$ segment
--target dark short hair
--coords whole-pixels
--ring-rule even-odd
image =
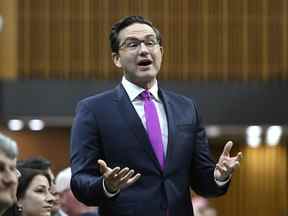
[[[159,30],[155,27],[153,25],[151,21],[145,19],[144,17],[140,16],[128,16],[121,19],[112,25],[112,29],[110,35],[110,45],[112,52],[118,53],[119,47],[119,40],[118,38],[120,31],[129,26],[135,23],[145,24],[151,27],[154,31],[156,35],[158,41],[160,45],[162,44],[161,41],[161,36]]]
[[[35,156],[37,157],[32,157],[25,160],[23,160],[17,161],[17,167],[22,168],[29,168],[41,170],[46,171],[51,167],[51,162],[47,159],[43,157],[39,156]]]

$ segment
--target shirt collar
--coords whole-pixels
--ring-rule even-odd
[[[58,212],[60,216],[69,216],[61,209],[60,208]]]
[[[130,100],[131,101],[133,101],[140,95],[138,94],[142,93],[145,89],[127,80],[125,76],[123,76],[122,79],[122,84],[124,88],[127,93]],[[149,91],[152,95],[155,100],[160,101],[160,99],[158,93],[158,86],[157,79],[155,83],[149,90]]]

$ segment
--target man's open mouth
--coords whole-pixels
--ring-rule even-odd
[[[152,61],[148,59],[142,59],[144,60],[140,60],[137,64],[139,66],[147,66],[152,64]]]

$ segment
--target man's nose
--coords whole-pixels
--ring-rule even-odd
[[[144,42],[141,42],[139,45],[139,53],[142,55],[147,55],[149,53],[149,49],[147,47]]]
[[[3,179],[5,184],[8,186],[8,185],[12,185],[17,183],[18,179],[16,173],[8,171],[7,171]]]

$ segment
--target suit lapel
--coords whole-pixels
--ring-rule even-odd
[[[166,157],[165,162],[164,173],[168,171],[170,163],[172,163],[174,149],[175,147],[175,140],[174,142],[176,130],[175,125],[175,121],[174,116],[172,110],[171,102],[169,98],[169,94],[168,96],[163,90],[159,89],[159,95],[160,97],[163,102],[167,118],[168,126],[168,140]]]
[[[125,90],[122,85],[118,85],[116,88],[118,106],[120,113],[124,119],[130,129],[140,144],[143,146],[144,150],[149,156],[152,160],[155,165],[159,170],[160,172],[161,168],[160,165],[157,159],[149,140],[148,136],[140,118],[137,113],[132,104]]]

